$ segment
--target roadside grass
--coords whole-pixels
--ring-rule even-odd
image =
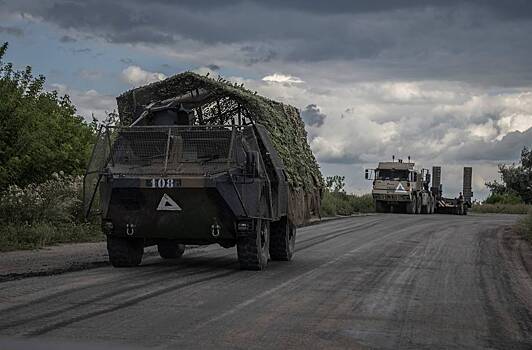
[[[518,204],[509,204],[497,203],[495,204],[474,204],[470,210],[471,212],[482,213],[493,213],[516,214],[525,214],[529,213],[532,209],[532,205],[522,204],[524,203]]]
[[[2,225],[0,229],[0,252],[19,250],[37,249],[52,245],[63,243],[86,242],[94,242],[101,241],[105,238],[98,225],[91,223],[79,223],[55,224],[41,222],[43,223],[27,224],[10,223]]]
[[[369,194],[361,195],[347,194],[343,192],[335,192],[325,191],[324,195],[322,199],[321,212],[322,216],[332,216],[343,215],[345,216],[357,213],[369,213],[375,211],[373,197]]]
[[[25,187],[11,186],[4,192],[0,194],[0,252],[29,249],[35,249],[60,243],[91,242],[103,240],[104,236],[101,232],[98,221],[85,222],[82,213],[82,201],[81,197],[82,183],[81,177],[64,176],[59,174],[54,174],[53,178],[41,184],[32,184]]]
[[[531,243],[532,243],[532,211],[530,211],[527,215],[520,220],[519,221],[516,226],[517,231],[526,239]]]

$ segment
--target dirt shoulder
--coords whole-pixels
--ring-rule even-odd
[[[73,243],[50,246],[34,250],[25,250],[6,252],[0,253],[0,282],[30,277],[51,275],[105,266],[109,265],[106,242],[83,243]],[[334,220],[342,219],[347,217],[329,217],[316,220],[312,220],[308,225],[318,224]],[[158,254],[155,247],[149,247],[145,249],[145,256],[154,256]]]
[[[57,245],[29,251],[16,251],[0,253],[0,282],[10,280],[35,276],[41,276],[85,269],[87,268],[107,265],[108,257],[105,242],[97,242],[95,243],[78,243]]]
[[[514,227],[505,227],[498,231],[499,251],[504,258],[504,260],[507,265],[507,270],[511,272],[511,276],[517,291],[520,299],[529,304],[529,310],[532,310],[532,245],[517,232]]]

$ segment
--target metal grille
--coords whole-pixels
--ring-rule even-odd
[[[103,127],[99,129],[96,140],[83,182],[83,203],[84,213],[87,218],[91,211],[99,202],[97,189],[101,178],[102,170],[106,167],[110,157],[111,150],[112,136],[109,129]]]
[[[234,128],[228,127],[132,127],[119,129],[112,151],[111,164],[114,173],[144,174],[207,174],[224,171],[235,164],[236,160],[234,149],[234,142],[239,136]]]

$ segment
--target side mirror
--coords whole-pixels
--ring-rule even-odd
[[[367,169],[365,169],[365,179],[368,180],[369,180],[369,170]]]

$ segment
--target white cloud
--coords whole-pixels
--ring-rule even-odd
[[[299,78],[294,76],[277,73],[274,73],[274,74],[263,77],[262,80],[268,82],[278,83],[295,84],[300,84],[305,82],[303,80]]]
[[[512,137],[513,141],[497,144],[507,135],[517,131],[525,131],[532,127],[532,94],[524,89],[520,92],[508,91],[495,94],[487,90],[460,82],[438,81],[399,81],[343,82],[322,80],[320,86],[309,76],[301,75],[307,84],[273,84],[269,81],[237,78],[230,78],[267,97],[294,105],[302,110],[310,104],[315,104],[326,117],[320,126],[307,126],[309,134],[309,143],[324,172],[332,176],[334,170],[375,166],[378,161],[396,156],[405,158],[409,155],[421,166],[430,168],[434,165],[441,165],[447,175],[444,184],[447,195],[452,196],[461,191],[463,166],[473,166],[475,191],[478,198],[485,198],[488,192],[483,183],[497,178],[497,162],[513,162],[519,155],[525,137]],[[371,187],[363,181],[363,174],[343,173],[348,179],[347,190],[360,192]]]
[[[51,84],[49,87],[50,90],[56,90],[60,96],[61,95],[68,94],[73,104],[76,106],[77,114],[82,116],[86,121],[91,121],[93,116],[97,119],[101,121],[105,119],[108,113],[112,112],[117,110],[116,101],[114,96],[103,94],[93,89],[91,89],[84,91],[73,89],[63,84]]]
[[[138,66],[133,65],[129,66],[122,71],[122,78],[125,82],[134,86],[138,86],[166,79],[166,75],[162,73],[155,72],[151,72],[144,70]]]

